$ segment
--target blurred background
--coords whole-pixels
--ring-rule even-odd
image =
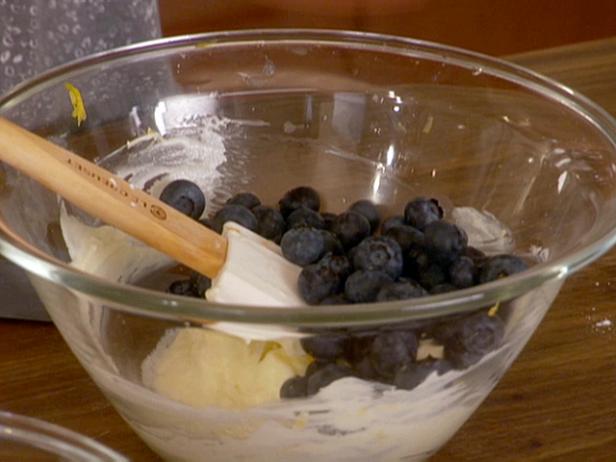
[[[394,34],[445,43],[493,55],[504,55],[616,35],[616,1],[609,0],[225,0],[159,0],[162,32],[167,35],[246,28],[275,27],[307,27],[349,29]]]

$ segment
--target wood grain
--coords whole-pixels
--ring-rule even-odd
[[[616,455],[616,295],[616,250],[570,278],[540,327],[518,360],[478,411],[433,460],[437,462],[480,461],[516,462],[613,461]],[[0,325],[0,408],[44,419],[86,434],[138,461],[158,461],[157,457],[137,438],[110,406],[74,358],[53,325],[32,322],[2,321]],[[511,57],[515,61],[554,77],[584,93],[611,112],[616,115],[616,39],[611,39]]]
[[[445,43],[493,55],[501,55],[608,37],[616,34],[616,2],[605,0],[514,0],[281,0],[181,0],[159,0],[163,33],[169,35],[249,28],[293,27],[347,29],[392,34]]]

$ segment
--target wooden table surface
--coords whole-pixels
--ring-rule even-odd
[[[475,461],[553,461],[616,461],[616,249],[599,261],[570,278],[543,322],[519,358],[484,404],[433,460],[440,462]],[[30,322],[0,321],[0,409],[40,418],[72,429],[94,438],[137,461],[154,461],[159,460],[133,433],[107,402],[74,358],[55,328],[50,324]],[[616,38],[513,56],[509,59],[557,79],[583,93],[616,116]]]

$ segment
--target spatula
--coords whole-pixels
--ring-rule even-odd
[[[277,305],[281,306],[302,304],[295,289],[299,268],[284,259],[276,245],[236,224],[231,225],[226,235],[219,235],[197,221],[183,214],[97,165],[72,153],[0,117],[0,160],[29,176],[88,213],[136,238],[202,274],[214,279],[216,301],[228,303]],[[265,302],[257,303],[259,298]]]

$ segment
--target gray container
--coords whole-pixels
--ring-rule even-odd
[[[0,0],[0,94],[7,92],[15,85],[50,68],[90,54],[133,43],[160,37],[160,25],[157,0]],[[42,320],[49,319],[24,272],[0,257],[0,317]]]

